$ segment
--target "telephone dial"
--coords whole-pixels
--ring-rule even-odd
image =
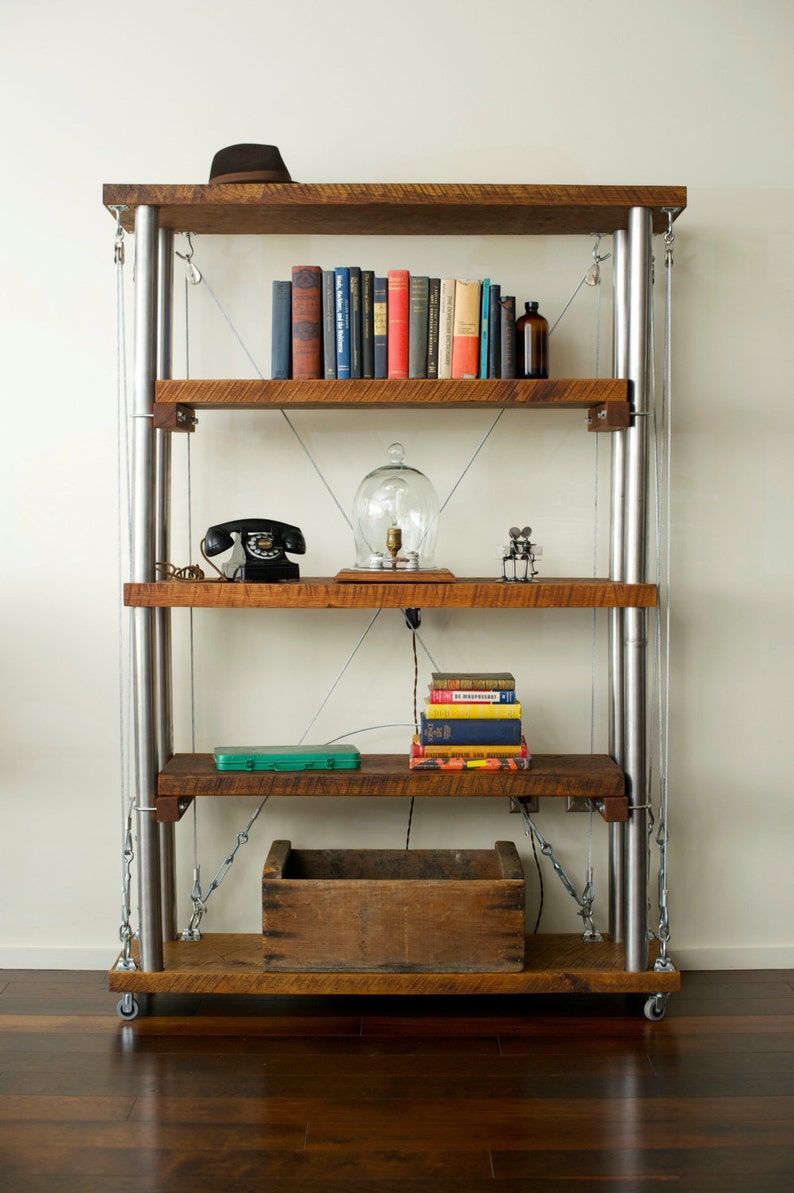
[[[209,527],[202,543],[202,551],[206,559],[233,548],[232,554],[222,566],[222,574],[229,580],[265,583],[299,578],[299,564],[287,559],[285,552],[304,554],[306,549],[304,537],[299,528],[273,520],[252,518],[228,522]]]

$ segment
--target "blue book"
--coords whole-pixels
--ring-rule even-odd
[[[272,321],[271,344],[271,379],[289,379],[291,375],[292,299],[292,286],[290,281],[274,280],[272,286]]]
[[[521,718],[503,719],[468,719],[430,720],[421,712],[420,717],[420,737],[423,745],[521,745]]]
[[[387,375],[388,287],[388,280],[386,276],[374,278],[373,301],[374,362],[374,378],[379,379],[386,379]]]
[[[350,310],[350,298],[349,269],[345,267],[336,267],[335,272],[335,314],[337,379],[350,379],[351,375]]]
[[[362,334],[362,376],[365,380],[374,378],[374,298],[373,294],[374,286],[374,271],[368,270],[361,270],[361,312]]]
[[[481,292],[480,348],[480,379],[487,379],[488,374],[489,315],[490,307],[490,293],[491,283],[489,278],[482,279]]]
[[[362,314],[361,291],[361,267],[349,267],[348,271],[349,279],[350,303],[350,379],[362,379]]]

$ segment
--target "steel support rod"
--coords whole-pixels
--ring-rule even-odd
[[[173,753],[172,649],[171,644],[171,610],[164,608],[154,610],[155,656],[156,733],[158,772],[162,769]],[[170,229],[159,229],[159,263],[157,309],[157,379],[171,379],[173,369],[173,335],[174,232]],[[170,560],[171,433],[158,429],[155,433],[155,479],[156,499],[155,522],[155,561]],[[177,937],[176,901],[175,824],[163,823],[159,825],[162,938],[172,939]]]
[[[131,581],[137,584],[154,580],[154,496],[155,490],[153,409],[156,362],[158,209],[142,205],[135,212],[135,306],[132,452],[133,464]],[[154,812],[156,769],[153,609],[134,608],[132,620],[136,782],[140,915],[140,964],[144,971],[157,971],[163,968],[160,901],[159,834]]]
[[[625,565],[625,578],[628,583],[646,582],[647,500],[648,471],[647,462],[649,388],[650,275],[651,267],[651,209],[634,207],[630,210],[628,233],[628,378],[631,383],[634,406],[634,425],[626,431]],[[625,732],[624,751],[630,814],[626,830],[625,868],[626,967],[631,973],[646,970],[648,965],[647,912],[647,840],[646,667],[647,633],[645,610],[634,608],[624,611]]]
[[[625,704],[624,685],[623,617],[621,609],[612,609],[609,616],[609,754],[623,768],[625,760],[624,731]],[[621,229],[613,234],[613,377],[626,378],[628,374],[628,313],[627,232]],[[624,527],[626,438],[624,430],[612,434],[610,541],[610,577],[621,582],[625,574]],[[613,822],[609,829],[609,934],[612,941],[623,942],[625,933],[624,882],[625,825]]]

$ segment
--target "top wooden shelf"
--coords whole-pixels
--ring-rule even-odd
[[[625,186],[425,184],[380,183],[358,184],[212,184],[206,185],[106,184],[102,190],[105,207],[123,205],[122,224],[129,231],[134,229],[135,208],[145,205],[159,208],[160,226],[178,231],[211,234],[530,235],[609,233],[628,227],[629,210],[634,207],[651,208],[654,232],[666,230],[668,220],[662,208],[685,209],[687,188],[675,186]]]

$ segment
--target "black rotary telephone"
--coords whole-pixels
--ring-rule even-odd
[[[227,579],[263,583],[300,578],[299,565],[287,559],[285,552],[304,554],[306,549],[304,537],[299,528],[273,520],[249,518],[228,522],[209,527],[202,544],[202,551],[207,559],[233,547],[232,555],[223,565],[223,574]]]

